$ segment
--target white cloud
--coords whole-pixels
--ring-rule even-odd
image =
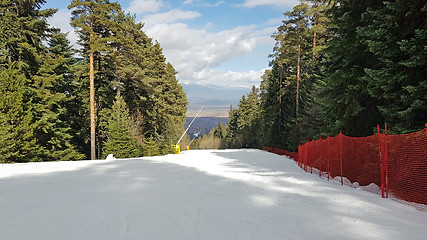
[[[130,3],[129,7],[125,10],[134,13],[157,12],[158,12],[159,9],[164,6],[164,3],[161,1],[163,0],[132,0]]]
[[[252,52],[256,46],[258,41],[265,41],[264,36],[259,36],[254,26],[241,26],[233,29],[212,33],[207,32],[206,29],[197,29],[188,27],[188,25],[181,23],[175,23],[171,24],[165,23],[151,26],[147,24],[147,34],[160,42],[161,45],[167,58],[174,66],[179,73],[178,78],[183,82],[203,85],[210,84],[221,85],[229,87],[232,80],[232,86],[249,87],[259,82],[259,74],[253,71],[249,73],[244,73],[222,72],[213,70],[224,62],[234,58],[243,56]]]
[[[225,3],[224,1],[219,1],[215,3],[202,3],[201,6],[210,7],[217,7]]]
[[[195,11],[183,11],[178,9],[174,9],[167,12],[161,13],[148,16],[141,21],[149,25],[155,25],[161,23],[172,23],[178,21],[178,20],[193,19],[201,16],[201,14]]]
[[[197,12],[187,12],[179,10],[173,10],[165,13],[148,16],[142,21],[145,22],[145,30],[148,35],[159,42],[168,61],[170,61],[178,72],[178,78],[181,83],[189,84],[208,85],[215,85],[229,88],[232,87],[240,87],[249,88],[254,85],[259,85],[261,80],[260,76],[264,73],[265,69],[253,69],[246,72],[236,72],[231,69],[221,68],[226,70],[217,70],[217,68],[227,61],[238,58],[245,59],[245,55],[251,54],[257,46],[263,45],[268,46],[274,46],[274,40],[270,37],[277,28],[272,26],[268,22],[264,23],[261,29],[256,25],[240,26],[230,29],[217,32],[212,32],[208,31],[209,27],[199,28],[193,28],[183,23],[177,21],[181,19],[186,19],[195,18],[201,15]],[[266,66],[268,63],[268,59],[266,59]]]
[[[217,7],[225,3],[223,0],[222,2],[222,0],[215,3],[208,3],[200,0],[196,0],[196,3],[195,4],[200,6],[207,7]],[[187,0],[183,3],[187,5],[189,4],[193,4],[194,0]]]
[[[286,7],[292,7],[299,4],[299,0],[246,0],[244,4],[242,6],[250,8],[260,6],[267,6]]]
[[[59,9],[57,13],[47,20],[52,27],[60,28],[62,32],[67,33],[68,31],[68,39],[74,47],[75,48],[80,48],[80,47],[77,43],[78,37],[76,33],[75,34],[74,29],[70,24],[71,12],[73,11],[66,9]]]
[[[264,73],[266,69],[262,69],[257,71],[253,70],[246,72],[223,71],[212,69],[208,69],[195,73],[193,77],[193,83],[204,86],[208,85],[212,85],[230,88],[250,88],[255,85],[255,86],[259,86],[261,80],[260,78]]]

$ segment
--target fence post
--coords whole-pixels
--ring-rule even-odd
[[[387,134],[387,124],[385,124],[385,188],[386,198],[388,198],[388,151]]]
[[[384,173],[383,164],[382,153],[381,140],[381,136],[379,124],[377,126],[378,133],[378,137],[379,155],[380,168],[381,182],[381,194],[383,198],[385,197],[384,194]]]
[[[330,137],[328,133],[328,138],[326,140],[328,144],[328,180],[329,182],[329,178],[331,175],[330,163],[329,152],[329,139]]]
[[[308,158],[309,142],[308,142],[304,145],[305,147],[305,152],[304,167],[304,171],[308,172],[307,171],[307,166]]]
[[[321,141],[322,139],[320,136],[319,140],[320,148],[320,157],[319,172],[319,177],[321,177],[322,167],[322,155],[323,157],[322,153],[322,149],[323,141]]]
[[[308,172],[307,171],[308,160],[309,148],[309,142],[307,142],[305,148],[305,158],[304,167],[304,171]]]
[[[313,171],[313,162],[310,167],[311,167],[310,172],[312,175]],[[315,138],[313,135],[313,141],[312,141],[314,145]]]
[[[303,168],[304,152],[304,148],[302,144],[301,143],[300,150],[301,150],[300,159],[299,158],[300,162],[299,165],[300,163],[300,168]]]
[[[343,185],[343,158],[342,154],[343,156],[342,147],[342,131],[340,131],[339,140],[340,138],[340,162],[341,178],[341,185]]]

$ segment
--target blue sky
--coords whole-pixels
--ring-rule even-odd
[[[272,51],[275,42],[271,37],[283,19],[283,13],[298,4],[298,0],[236,0],[232,1],[220,0],[123,0],[119,2],[124,10],[136,15],[136,20],[145,23],[144,30],[150,37],[159,42],[167,59],[175,68],[178,72],[177,78],[183,86],[189,101],[189,115],[198,110],[201,106],[205,106],[205,115],[226,115],[230,104],[236,106],[242,95],[248,93],[253,85],[260,86],[260,77],[268,66],[269,60],[268,56]],[[70,12],[67,8],[69,1],[48,0],[44,7],[59,8],[58,13],[48,21],[51,25],[61,28],[63,32],[69,32],[69,38],[72,43],[76,42],[77,38],[69,24]]]

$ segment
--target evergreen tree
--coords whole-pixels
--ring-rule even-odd
[[[214,136],[220,138],[220,139],[224,139],[225,135],[225,130],[221,122],[218,122],[218,123],[214,131]]]
[[[110,117],[108,123],[108,131],[107,136],[108,140],[105,144],[103,155],[105,157],[109,154],[113,154],[117,158],[129,158],[138,156],[138,150],[136,142],[132,135],[131,128],[131,120],[129,115],[129,111],[123,98],[117,93],[115,102],[112,108]]]
[[[4,163],[13,162],[42,161],[40,156],[44,153],[43,148],[37,144],[37,140],[35,137],[34,117],[28,103],[25,102],[27,93],[26,86],[28,81],[25,77],[19,70],[18,64],[16,62],[2,65],[0,69],[0,127],[0,162]]]
[[[45,45],[44,41],[51,42],[58,34],[59,30],[48,27],[47,18],[53,15],[57,10],[51,9],[40,10],[41,6],[45,1],[10,1],[2,1],[0,12],[5,13],[0,15],[2,30],[11,36],[0,35],[2,42],[0,46],[1,56],[0,60],[1,68],[4,79],[11,88],[3,89],[17,99],[15,103],[8,101],[4,102],[2,113],[7,115],[1,117],[6,129],[19,122],[19,125],[15,126],[11,135],[6,136],[21,137],[13,147],[15,156],[6,161],[26,161],[77,160],[83,156],[77,152],[71,144],[68,123],[60,120],[61,116],[67,115],[63,104],[66,100],[66,95],[59,86],[63,86],[63,74],[58,70],[64,67],[63,59],[67,57]],[[11,108],[14,116],[9,115]]]
[[[111,35],[109,45],[112,52],[109,59],[110,63],[103,68],[110,68],[111,76],[107,76],[108,81],[103,85],[109,85],[110,89],[115,89],[120,92],[128,105],[133,124],[132,129],[133,134],[142,146],[145,138],[153,137],[158,142],[157,146],[162,149],[161,152],[168,153],[170,149],[169,146],[174,143],[182,132],[182,128],[184,123],[187,103],[185,93],[175,77],[176,71],[170,63],[166,63],[166,58],[163,56],[161,46],[157,43],[153,44],[152,40],[142,31],[143,24],[135,22],[135,17],[118,10],[118,13],[112,16],[113,24],[109,27]],[[99,105],[108,106],[109,102],[104,100],[99,103]],[[108,95],[108,89],[104,92],[99,92],[98,96]]]
[[[161,154],[158,144],[153,137],[149,137],[144,139],[143,154],[143,156],[157,156]]]
[[[261,128],[259,119],[260,117],[260,109],[259,88],[253,87],[251,92],[246,95],[247,96],[243,95],[240,101],[237,109],[230,108],[226,134],[224,137],[221,137],[222,125],[218,125],[214,133],[221,139],[225,138],[225,147],[231,148],[252,147],[256,148],[260,146],[260,130]]]
[[[99,54],[107,51],[111,51],[106,44],[109,40],[110,35],[108,30],[113,24],[111,20],[113,14],[121,9],[119,3],[110,3],[109,0],[88,0],[84,1],[78,0],[73,0],[68,7],[70,9],[74,9],[72,13],[73,15],[71,23],[73,27],[79,28],[78,32],[80,37],[80,44],[85,47],[84,52],[84,56],[89,55],[89,78],[90,92],[89,96],[90,106],[90,124],[91,160],[96,159],[96,127],[95,88],[95,53]]]
[[[239,114],[238,109],[232,109],[234,108],[230,105],[228,121],[227,126],[227,133],[225,137],[226,141],[226,148],[232,148],[241,147],[242,145],[242,141],[241,137],[238,133],[238,124]]]
[[[370,51],[378,61],[375,65],[368,66],[364,69],[366,74],[364,78],[368,84],[368,91],[372,98],[377,99],[379,111],[394,132],[403,132],[416,131],[424,128],[424,124],[427,117],[427,79],[427,52],[426,48],[427,36],[427,23],[426,18],[427,2],[418,0],[406,1],[398,0],[396,1],[385,1],[383,5],[377,8],[369,8],[361,15],[361,24],[357,29],[357,33]]]
[[[68,110],[66,107],[69,102],[73,100],[69,93],[72,91],[72,82],[69,78],[70,72],[66,70],[70,60],[69,43],[67,42],[64,34],[60,34],[58,29],[52,36],[49,42],[49,46],[46,53],[40,56],[39,62],[42,62],[36,75],[33,76],[34,82],[32,86],[34,94],[31,101],[34,106],[33,113],[36,117],[37,135],[37,142],[48,151],[47,155],[44,159],[45,161],[54,160],[79,160],[83,158],[83,155],[77,152],[75,148],[71,143],[70,126]]]
[[[330,30],[335,37],[328,42],[327,50],[325,48],[325,55],[328,59],[324,62],[325,88],[321,91],[325,98],[323,111],[332,134],[337,134],[341,129],[344,134],[352,136],[364,136],[372,134],[376,125],[384,121],[378,108],[378,100],[370,95],[368,89],[369,83],[365,79],[366,74],[364,69],[378,66],[378,61],[374,54],[370,52],[365,41],[357,32],[358,27],[362,26],[362,15],[368,8],[375,9],[382,5],[382,1],[366,1],[342,0],[331,9],[332,24]]]
[[[296,110],[295,105],[296,82],[291,78],[283,78],[284,72],[284,68],[276,64],[275,64],[271,70],[266,72],[263,77],[260,88],[261,88],[261,104],[262,126],[262,134],[263,144],[268,146],[289,149],[290,144],[286,135],[289,134],[291,129],[294,130],[295,110]]]
[[[308,4],[303,3],[294,7],[292,11],[287,11],[284,15],[288,20],[284,20],[282,25],[278,27],[278,31],[273,36],[276,41],[276,45],[274,49],[275,52],[272,56],[276,57],[271,64],[276,64],[280,67],[285,67],[287,72],[283,75],[280,76],[280,90],[282,87],[283,78],[294,78],[296,83],[295,107],[296,109],[295,113],[297,118],[298,116],[300,104],[300,87],[302,79],[302,60],[309,50],[308,36],[309,32],[307,14],[309,8]]]
[[[157,122],[156,124],[158,128],[157,133],[162,136],[165,142],[169,145],[174,144],[182,134],[185,121],[185,115],[187,108],[187,99],[182,87],[178,82],[175,76],[177,72],[170,63],[167,63],[165,67],[165,72],[164,79],[156,87],[155,96],[157,100]]]
[[[310,18],[311,25],[310,31],[313,35],[312,39],[313,39],[312,47],[313,61],[318,57],[320,51],[321,51],[326,47],[325,45],[326,41],[330,38],[328,30],[327,30],[330,20],[327,16],[326,12],[329,10],[332,5],[332,0],[304,0],[302,1],[311,4],[305,15]]]

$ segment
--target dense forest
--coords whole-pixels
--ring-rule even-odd
[[[123,11],[120,5],[106,0],[93,0],[89,1],[73,0],[67,7],[73,11],[70,23],[78,32],[81,48],[77,50],[72,48],[65,34],[48,24],[47,19],[56,13],[57,9],[43,9],[44,0],[23,1],[19,0],[3,0],[0,4],[0,162],[54,161],[61,160],[99,159],[110,153],[119,158],[163,154],[171,152],[170,145],[175,143],[183,131],[187,106],[186,95],[176,79],[176,71],[171,64],[167,62],[159,44],[147,36],[143,30],[143,24],[135,21],[135,17]]]
[[[284,19],[273,36],[276,42],[270,58],[271,69],[265,72],[260,86],[241,98],[239,105],[229,110],[229,120],[226,127],[220,125],[209,134],[203,137],[199,142],[212,143],[212,147],[227,148],[235,148],[248,147],[259,148],[263,146],[275,147],[296,151],[299,144],[314,138],[333,136],[341,132],[347,135],[357,137],[375,134],[377,125],[387,123],[392,134],[406,133],[423,129],[427,119],[427,2],[422,0],[397,0],[393,1],[359,0],[311,0],[302,2],[289,11],[284,13]]]
[[[187,106],[186,95],[176,79],[176,70],[166,59],[159,44],[148,37],[143,30],[144,24],[136,22],[135,17],[123,11],[120,4],[106,0],[72,0],[68,7],[73,12],[69,23],[78,31],[80,49],[73,49],[66,34],[48,24],[47,20],[56,13],[57,9],[43,9],[44,0],[3,0],[0,6],[0,162],[14,162],[99,159],[112,152],[116,157],[148,156],[169,153],[183,131]],[[272,36],[276,43],[270,56],[270,68],[262,75],[261,84],[242,97],[237,107],[230,107],[228,124],[220,124],[208,134],[193,141],[186,135],[183,144],[195,148],[258,148],[265,146],[296,150],[298,145],[310,139],[335,135],[341,131],[348,136],[367,136],[375,133],[377,124],[387,123],[391,133],[406,133],[422,129],[427,120],[427,2],[420,0],[377,1],[373,0],[305,0],[284,14],[282,23]]]

